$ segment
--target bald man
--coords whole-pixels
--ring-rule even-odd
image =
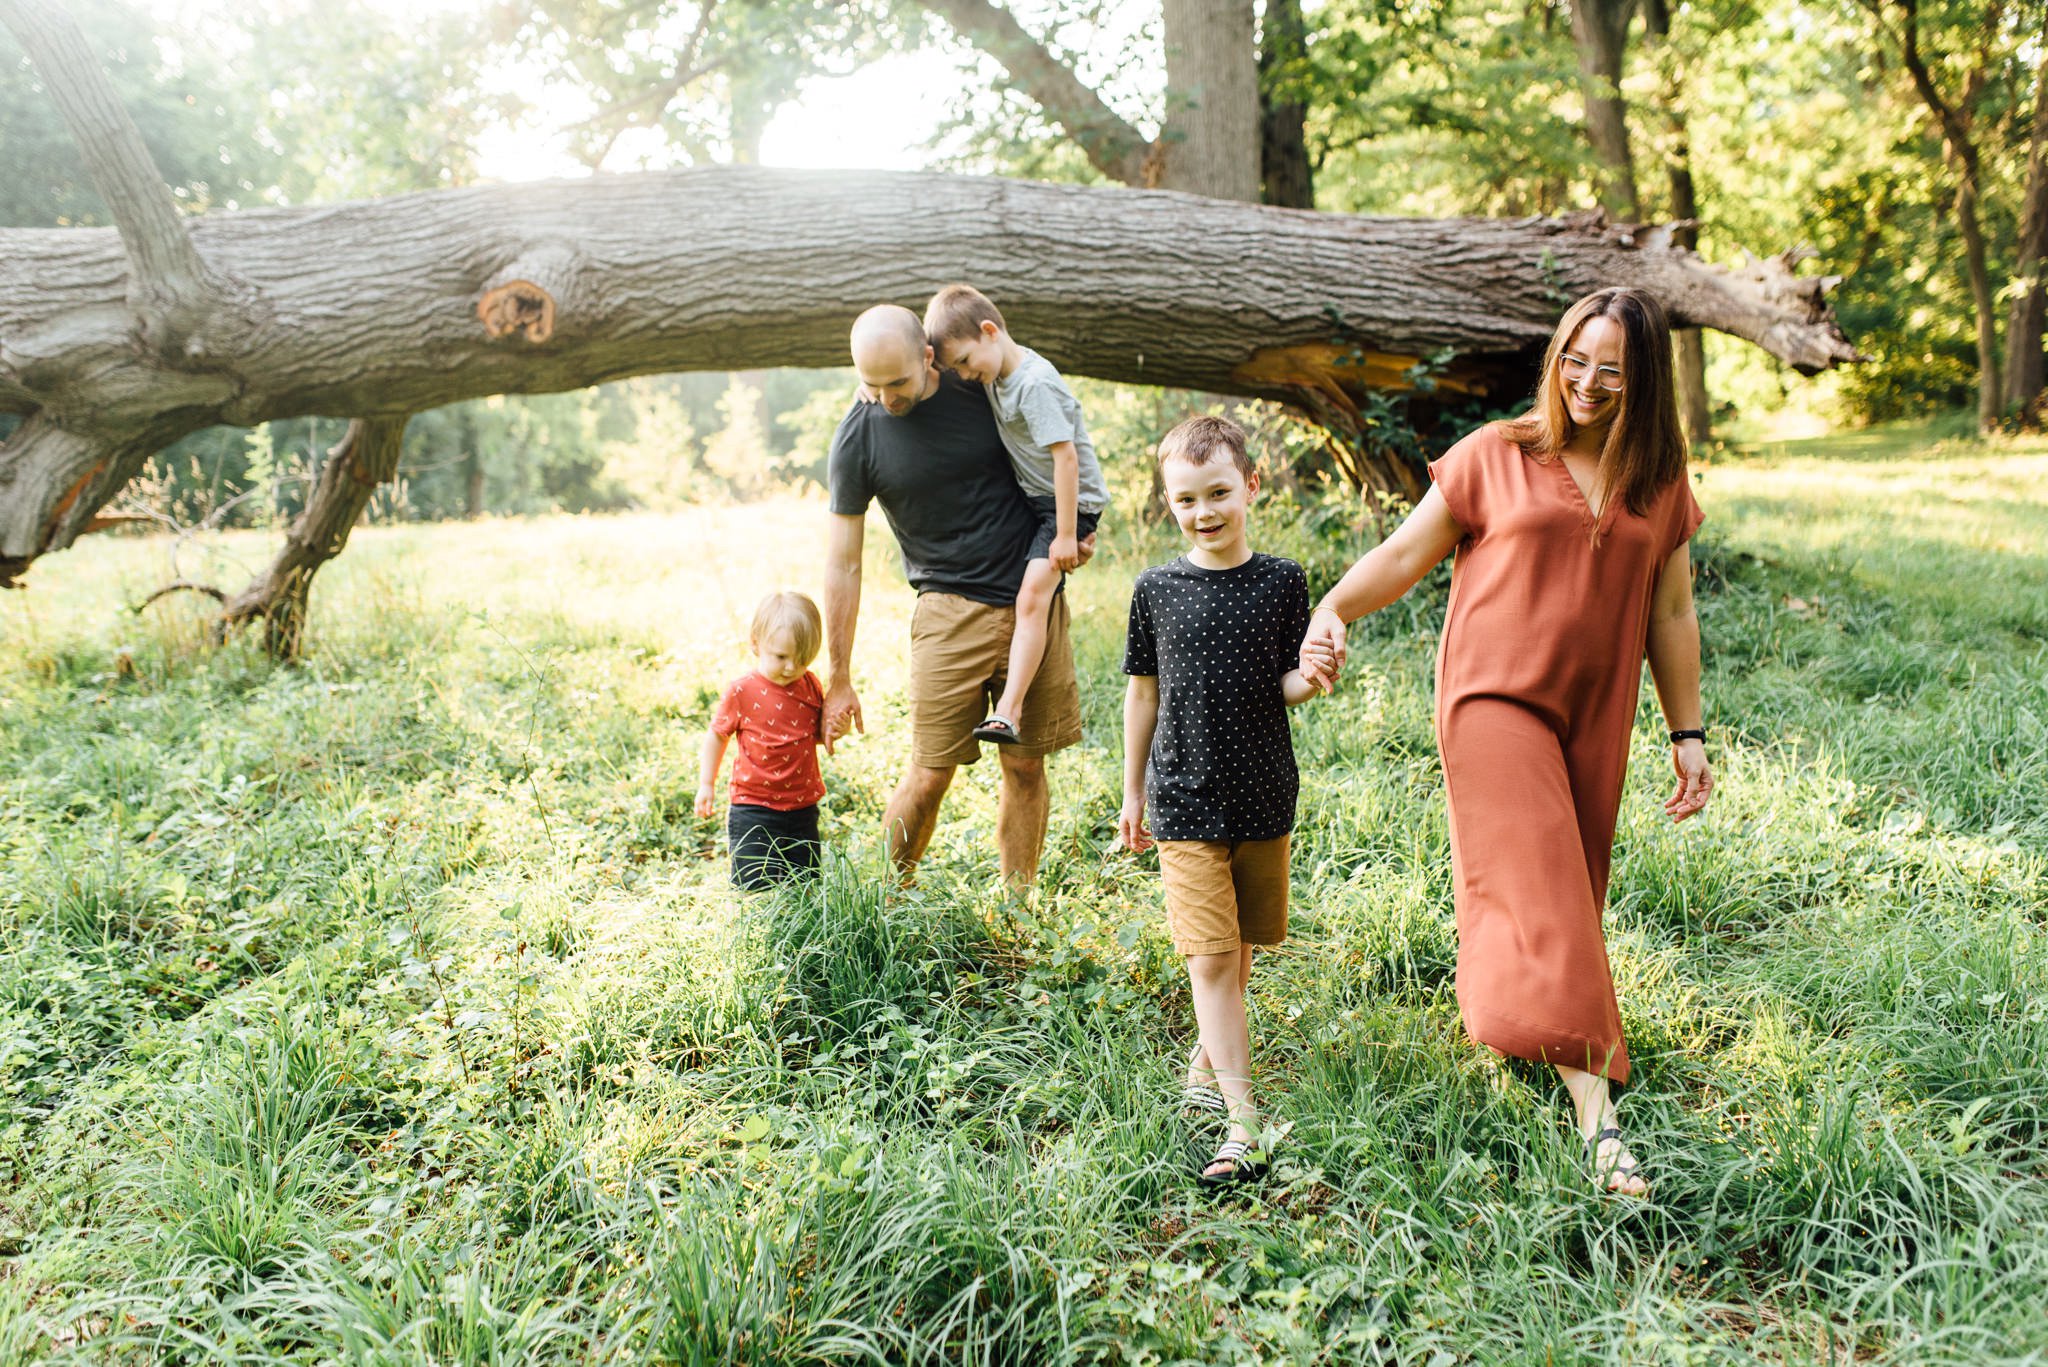
[[[853,362],[871,402],[857,399],[836,430],[828,460],[831,521],[825,604],[830,651],[824,722],[827,745],[864,724],[850,663],[860,598],[865,512],[878,500],[901,551],[905,575],[917,593],[910,644],[912,759],[883,816],[891,856],[907,879],[926,850],[945,793],[958,766],[975,762],[981,747],[971,734],[1002,690],[1019,591],[1037,522],[1013,474],[984,390],[936,369],[919,320],[908,309],[884,304],[863,312],[851,331]],[[1064,594],[1053,605],[1046,654],[1016,723],[1025,743],[1000,747],[999,854],[1003,875],[1015,887],[1034,883],[1050,810],[1043,757],[1078,741],[1082,732]]]

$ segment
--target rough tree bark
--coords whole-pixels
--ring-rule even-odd
[[[1641,218],[1626,119],[1626,103],[1621,91],[1627,32],[1636,0],[1571,0],[1571,26],[1582,79],[1587,137],[1602,167],[1600,200],[1613,217],[1633,222]]]
[[[1305,58],[1307,31],[1299,0],[1267,0],[1261,20],[1258,59],[1261,143],[1260,170],[1262,201],[1275,206],[1314,209],[1313,169],[1308,154],[1305,135],[1306,104],[1291,91],[1291,67]]]
[[[1690,161],[1689,133],[1683,111],[1682,85],[1674,55],[1668,47],[1670,20],[1668,0],[1643,0],[1646,42],[1659,68],[1660,98],[1669,139],[1665,158],[1670,197],[1670,217],[1675,221],[1674,244],[1690,249],[1697,246],[1698,205]],[[1699,329],[1679,329],[1674,336],[1676,382],[1687,434],[1692,444],[1701,445],[1711,439],[1711,404],[1706,386],[1703,335]]]
[[[1633,283],[1655,292],[1680,322],[1728,330],[1809,373],[1855,358],[1814,277],[1794,278],[1785,258],[1729,273],[1670,245],[1668,231],[1611,225],[1596,213],[1566,219],[1414,220],[1312,214],[1170,193],[1061,186],[937,174],[808,172],[719,167],[405,195],[377,201],[203,216],[188,224],[200,257],[247,284],[246,311],[216,323],[239,346],[211,353],[204,371],[179,370],[132,344],[128,265],[113,229],[0,230],[0,409],[26,418],[0,449],[0,580],[15,578],[35,556],[71,543],[154,450],[199,427],[308,415],[397,416],[492,393],[560,391],[646,372],[842,364],[848,319],[878,299],[920,304],[945,279],[978,280],[1037,347],[1071,373],[1280,399],[1341,419],[1366,388],[1402,388],[1416,359],[1446,346],[1460,353],[1438,380],[1450,392],[1482,392],[1508,375],[1518,385],[1565,298],[1605,283]],[[1412,493],[1414,470],[1366,471],[1368,481]]]
[[[1161,138],[1165,148],[1159,187],[1242,201],[1259,200],[1260,133],[1257,53],[1253,4],[1248,0],[1160,0],[1166,53],[1167,107]]]

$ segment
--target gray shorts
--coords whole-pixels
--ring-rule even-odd
[[[1027,496],[1026,500],[1039,520],[1027,559],[1034,560],[1048,559],[1050,545],[1058,534],[1057,517],[1057,500],[1051,496]],[[1097,529],[1100,512],[1089,512],[1076,509],[1076,540],[1084,540]]]

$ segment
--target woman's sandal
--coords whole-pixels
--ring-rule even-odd
[[[1603,1194],[1639,1196],[1643,1194],[1623,1191],[1614,1184],[1617,1178],[1626,1180],[1637,1176],[1639,1168],[1637,1162],[1616,1163],[1603,1170],[1599,1163],[1599,1145],[1608,1140],[1622,1141],[1622,1131],[1618,1128],[1610,1127],[1601,1130],[1593,1138],[1583,1140],[1589,1166],[1595,1181]]]
[[[1262,1153],[1255,1160],[1251,1158],[1253,1147],[1249,1142],[1231,1139],[1223,1142],[1212,1156],[1197,1169],[1198,1182],[1204,1187],[1219,1188],[1253,1182],[1264,1176],[1270,1166],[1270,1156]],[[1226,1171],[1212,1174],[1206,1170],[1217,1164],[1227,1162],[1232,1166]]]
[[[970,733],[977,740],[1003,745],[1021,744],[1021,738],[1014,724],[1000,715],[992,715]]]

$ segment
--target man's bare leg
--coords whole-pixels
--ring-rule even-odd
[[[1049,789],[1042,757],[1023,757],[1006,750],[999,752],[1002,770],[997,823],[1000,865],[1005,880],[1013,889],[1027,889],[1035,883],[1049,819]]]
[[[906,882],[912,877],[932,837],[941,801],[954,775],[954,767],[932,768],[912,763],[885,808],[884,828],[891,859]]]

